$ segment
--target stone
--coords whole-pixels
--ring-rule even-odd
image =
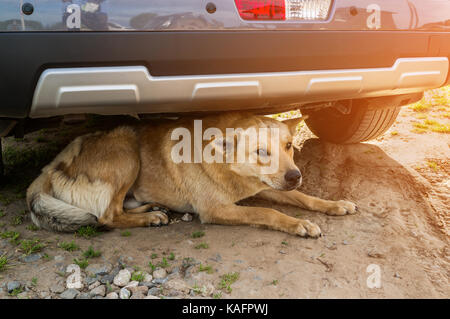
[[[62,255],[58,255],[54,257],[54,260],[57,262],[63,262],[65,259],[66,258]]]
[[[368,256],[372,258],[384,258],[384,255],[381,253],[375,250],[371,250],[368,252]]]
[[[91,299],[91,297],[89,293],[85,292],[81,293],[75,298],[78,299]]]
[[[341,243],[344,245],[349,245],[350,243],[346,240],[345,240]]]
[[[156,283],[150,282],[141,282],[140,281],[139,286],[145,286],[149,288],[152,288],[156,286]]]
[[[118,275],[116,274],[107,274],[109,275],[105,275],[100,278],[100,281],[102,284],[113,283],[115,275]]]
[[[121,268],[123,268],[127,267],[128,263],[130,263],[134,260],[133,259],[132,257],[124,256],[120,256],[118,260],[118,262]]]
[[[19,293],[17,296],[18,299],[30,299],[30,297],[29,292],[21,292],[23,293]]]
[[[154,272],[153,270],[153,278],[156,279],[162,279],[166,277],[167,277],[167,273],[165,269],[161,268],[157,268]]]
[[[12,281],[8,282],[6,286],[8,293],[10,293],[16,289],[17,289],[21,287],[21,283],[18,281]]]
[[[24,263],[29,263],[34,262],[42,258],[42,254],[38,253],[34,253],[36,254],[32,254],[21,257],[21,261],[26,262]]]
[[[63,299],[75,299],[79,293],[79,291],[75,289],[68,289],[59,295]]]
[[[65,291],[65,287],[63,285],[59,284],[55,284],[50,287],[50,291],[53,293],[57,293],[59,294]]]
[[[86,284],[89,286],[96,282],[97,280],[97,278],[95,277],[91,277],[87,276],[85,279]]]
[[[135,293],[133,293],[130,299],[143,299],[146,297],[144,294],[138,293],[133,294]]]
[[[115,292],[110,292],[112,293],[108,293],[105,298],[108,299],[119,299],[119,295]]]
[[[156,284],[163,284],[168,281],[168,278],[157,278],[159,279],[154,279],[152,282]]]
[[[188,213],[185,213],[182,217],[181,219],[186,222],[191,222],[193,219],[192,215]]]
[[[120,291],[119,295],[120,299],[129,299],[131,295],[130,291],[125,288],[121,288],[123,289],[120,289]]]
[[[138,294],[147,295],[149,288],[145,286],[134,286],[136,287],[131,287],[127,289],[133,294],[131,295]]]
[[[145,273],[144,276],[143,282],[151,282],[153,278],[152,275],[148,274],[150,273]]]
[[[128,282],[130,283],[126,285],[125,288],[128,289],[133,287],[137,287],[139,284],[139,282],[137,281],[130,281],[132,282]]]
[[[161,299],[159,297],[152,295],[147,295],[147,296],[143,298],[145,299]]]
[[[104,297],[106,293],[106,287],[103,285],[101,285],[95,288],[90,291],[90,295],[95,296],[100,296]]]
[[[120,270],[118,274],[114,277],[113,283],[117,286],[122,287],[126,286],[130,281],[131,277],[131,272],[126,269],[122,269],[124,270]]]
[[[168,281],[163,284],[163,287],[166,289],[180,291],[184,293],[188,293],[190,289],[183,280],[179,279],[174,279],[169,281]]]
[[[100,283],[99,281],[95,281],[93,284],[89,285],[88,289],[91,290],[96,288],[101,285],[100,284]]]
[[[148,295],[147,293],[148,297],[150,295],[156,295],[160,294],[161,290],[160,288],[154,287],[152,289],[151,287],[148,291]]]
[[[89,276],[94,277],[98,275],[105,275],[109,273],[112,269],[112,266],[109,264],[91,264],[93,265],[89,265],[85,270],[85,271]]]

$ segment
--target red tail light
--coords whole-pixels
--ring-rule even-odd
[[[247,20],[285,20],[286,16],[285,11],[285,0],[235,0],[236,5],[238,9],[240,15],[242,19]]]

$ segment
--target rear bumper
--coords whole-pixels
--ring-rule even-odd
[[[217,110],[235,108],[271,107],[284,104],[368,96],[391,95],[437,87],[448,83],[448,60],[450,56],[450,32],[338,31],[226,31],[222,32],[126,32],[0,33],[0,94],[2,98],[0,117],[22,118],[30,115],[37,117],[78,112],[109,113],[160,113],[196,111],[208,108]],[[63,75],[59,87],[70,87],[61,91],[57,84],[44,84],[57,74]],[[117,99],[107,99],[108,92],[114,84],[118,90],[113,90]],[[74,98],[86,88],[90,99]],[[89,110],[75,101],[91,102]],[[111,75],[110,79],[104,76],[105,71]],[[80,74],[77,81],[73,72]],[[87,87],[74,89],[77,85]],[[55,68],[64,68],[59,73]],[[70,70],[75,67],[84,69]]]
[[[260,105],[268,106],[284,101],[284,103],[306,103],[381,96],[413,93],[440,86],[446,81],[450,61],[445,57],[431,57],[429,58],[399,58],[391,68],[378,68],[257,73],[184,76],[152,76],[144,66],[69,68],[49,69],[42,73],[34,94],[30,117],[47,117],[67,114],[86,113],[109,114],[134,113],[159,113],[222,110],[254,108]]]

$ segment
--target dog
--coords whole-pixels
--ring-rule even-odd
[[[304,194],[296,190],[302,182],[302,176],[293,159],[294,151],[292,139],[301,118],[279,121],[269,117],[237,112],[201,117],[202,127],[200,133],[205,133],[209,127],[224,132],[229,128],[242,128],[231,136],[221,137],[217,134],[201,142],[200,148],[209,146],[212,155],[233,160],[220,162],[202,161],[187,162],[174,160],[174,148],[179,142],[173,136],[176,129],[195,135],[196,125],[192,118],[183,118],[176,120],[162,120],[154,124],[144,124],[136,126],[122,126],[107,132],[99,132],[81,136],[72,141],[53,161],[42,169],[42,173],[27,189],[27,202],[33,222],[38,226],[45,229],[70,233],[85,225],[105,226],[109,228],[126,228],[168,224],[169,220],[164,212],[151,210],[155,203],[181,213],[186,212],[198,214],[201,222],[228,225],[248,225],[268,228],[300,236],[317,238],[322,234],[319,226],[309,221],[292,217],[270,208],[242,206],[235,204],[245,198],[256,196],[283,204],[288,204],[332,215],[356,214],[357,208],[355,204],[344,200],[334,201],[321,199]],[[278,132],[275,140],[272,135],[263,142],[245,143],[244,133],[252,129],[274,129]],[[233,161],[244,144],[244,156],[253,157],[254,161]],[[263,172],[262,168],[268,168],[267,157],[277,161],[277,167],[272,172]],[[200,145],[189,146],[184,152],[196,151]]]

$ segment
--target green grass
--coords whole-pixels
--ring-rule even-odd
[[[288,242],[284,241],[282,241],[281,244],[287,246],[288,244]]]
[[[6,258],[6,254],[2,254],[1,256],[0,254],[0,272],[6,271],[5,270],[8,268],[9,264],[8,266],[9,261],[7,257]]]
[[[74,263],[78,265],[81,269],[85,269],[89,264],[89,263],[88,259],[84,258],[83,259],[79,259],[75,258],[74,260],[73,258]]]
[[[15,245],[19,244],[19,242],[18,240],[20,236],[20,233],[13,231],[6,231],[0,233],[0,237],[4,239],[10,239],[10,243]]]
[[[40,230],[40,228],[34,224],[31,224],[27,226],[26,229],[32,231],[36,231]]]
[[[169,267],[169,264],[166,258],[164,257],[163,257],[161,262],[157,265],[162,268],[166,268]]]
[[[35,287],[36,287],[38,282],[38,278],[34,277],[33,277],[31,281],[32,285]]]
[[[208,249],[209,247],[209,245],[207,243],[203,242],[195,246],[195,249]]]
[[[95,251],[92,246],[89,246],[87,250],[83,252],[83,256],[87,259],[92,258],[96,258],[101,256],[101,252],[99,251]]]
[[[11,224],[15,226],[21,225],[23,222],[23,216],[19,215],[20,216],[15,216],[12,221]]]
[[[127,237],[131,236],[131,232],[127,230],[126,231],[122,231],[121,234],[121,236],[126,237]]]
[[[204,265],[200,264],[199,267],[199,271],[202,272],[207,272],[208,274],[212,274],[214,271],[212,267],[213,266],[208,265]]]
[[[158,258],[158,254],[154,253],[151,254],[151,259],[155,259]]]
[[[88,225],[90,226],[85,226],[81,227],[77,230],[76,235],[83,237],[87,239],[97,236],[101,234],[100,230],[99,232],[95,227]]]
[[[21,293],[23,292],[23,289],[24,288],[20,287],[13,290],[13,291],[8,294],[11,296],[16,297]]]
[[[172,261],[175,260],[175,256],[173,252],[172,251],[169,255],[168,259]]]
[[[222,293],[220,292],[216,293],[213,295],[214,300],[215,299],[221,299],[222,297]]]
[[[0,218],[5,216],[5,214],[1,209],[0,212]]]
[[[200,238],[204,236],[205,234],[205,232],[201,231],[195,231],[197,232],[193,232],[191,235],[192,238]]]
[[[45,246],[44,244],[40,242],[40,239],[31,239],[29,240],[22,240],[20,243],[20,249],[24,254],[28,255],[41,251]]]
[[[141,282],[143,281],[145,277],[144,273],[140,271],[137,271],[133,273],[131,277],[131,281],[136,281]]]
[[[273,280],[271,284],[273,285],[277,285],[278,284],[278,280]]]
[[[232,273],[228,273],[221,276],[221,280],[219,284],[219,288],[225,290],[229,293],[233,292],[232,291],[231,285],[236,282],[239,278],[239,274],[238,272],[234,272]]]
[[[157,266],[155,265],[150,261],[148,264],[148,265],[151,269],[153,273],[154,270],[156,270]]]
[[[79,250],[80,248],[73,240],[70,242],[62,242],[58,244],[58,247],[67,251],[71,252]]]

